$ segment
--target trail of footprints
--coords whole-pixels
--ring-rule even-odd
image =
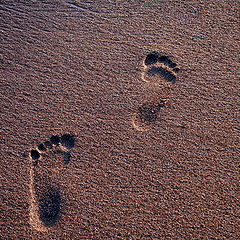
[[[148,54],[145,58],[143,62],[143,66],[142,79],[145,82],[159,85],[164,86],[164,84],[169,83],[174,84],[177,80],[177,73],[181,70],[177,66],[177,64],[171,60],[171,58],[165,55],[155,51]],[[163,98],[160,99],[158,98],[153,101],[148,100],[141,105],[137,110],[133,116],[132,121],[134,128],[140,131],[144,131],[148,130],[150,125],[155,122],[159,119],[159,114],[162,108],[166,107],[167,99]]]
[[[31,196],[30,207],[30,224],[37,230],[42,231],[46,231],[57,223],[61,216],[63,201],[63,196],[58,181],[59,173],[64,165],[69,164],[71,157],[71,149],[73,149],[75,145],[75,139],[73,135],[65,134],[60,137],[58,136],[51,136],[49,140],[30,150],[29,155],[32,161],[32,165],[30,173],[30,192]],[[142,80],[154,84],[158,83],[164,85],[164,82],[176,83],[177,78],[177,74],[180,70],[174,62],[168,57],[157,52],[151,52],[145,58],[143,64]],[[150,125],[158,120],[160,111],[166,106],[167,100],[163,98],[152,101],[148,100],[141,105],[134,114],[132,121],[134,128],[140,131],[146,131]]]
[[[60,137],[58,136],[51,136],[49,140],[44,142],[40,144],[35,148],[30,150],[29,155],[32,161],[32,165],[30,173],[30,198],[30,224],[37,230],[42,231],[46,231],[57,223],[60,217],[62,211],[63,199],[63,195],[61,192],[61,186],[58,184],[61,171],[64,165],[68,164],[71,159],[71,149],[73,149],[75,145],[75,139],[73,135],[65,134]]]

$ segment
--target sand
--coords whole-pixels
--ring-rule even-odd
[[[144,240],[157,239],[238,239],[239,183],[239,64],[239,7],[236,1],[109,1],[4,1],[0,2],[0,29],[1,57],[0,68],[1,96],[0,131],[1,160],[0,239],[140,239]]]

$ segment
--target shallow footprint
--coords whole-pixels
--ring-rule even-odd
[[[138,107],[138,108],[133,116],[132,121],[134,128],[140,131],[144,131],[148,130],[151,125],[152,124],[159,120],[159,113],[160,113],[162,108],[165,107],[166,101],[167,100],[158,100],[160,101],[152,102],[147,102]]]

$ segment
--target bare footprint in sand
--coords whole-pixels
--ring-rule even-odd
[[[57,224],[61,216],[63,208],[63,196],[59,182],[61,174],[64,165],[68,164],[71,158],[71,150],[75,145],[75,139],[73,135],[65,134],[60,137],[56,136],[52,136],[49,141],[40,144],[34,149],[30,150],[29,155],[32,161],[32,166],[30,172],[30,212],[29,210],[30,218],[30,223],[35,230],[42,231],[48,231],[52,227]]]
[[[143,65],[142,80],[146,82],[157,83],[155,84],[160,84],[164,81],[175,83],[177,79],[177,74],[180,70],[181,69],[177,68],[177,64],[173,62],[170,58],[170,57],[161,54],[157,52],[150,52],[146,57],[143,62]]]
[[[146,102],[140,106],[138,108],[134,114],[133,115],[132,120],[132,124],[135,129],[139,131],[145,131],[150,129],[151,125],[160,120],[159,116],[162,109],[162,108],[166,106],[166,100],[159,100],[157,101],[152,101]]]
[[[177,74],[180,70],[175,62],[172,61],[170,57],[169,57],[164,54],[160,54],[159,52],[154,51],[148,54],[147,54],[143,61],[143,71],[141,75],[142,79],[146,84],[146,91],[147,99],[142,105],[138,106],[136,110],[133,114],[131,121],[134,128],[139,131],[146,131],[150,129],[155,124],[161,120],[160,118],[162,109],[167,106],[167,100],[170,93],[171,95],[172,83],[176,82],[177,78]],[[152,92],[153,94],[149,96],[149,92]]]

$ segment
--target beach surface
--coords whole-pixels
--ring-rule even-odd
[[[0,120],[1,124],[0,137],[1,158],[0,239],[40,239],[53,240],[109,239],[150,240],[173,239],[238,239],[239,179],[239,106],[239,4],[234,0],[204,1],[113,1],[109,0],[95,1],[59,1],[6,1],[0,1],[0,44],[1,48],[0,67],[1,101]]]

